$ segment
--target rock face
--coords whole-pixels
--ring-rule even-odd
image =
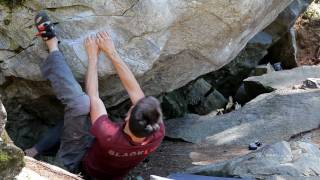
[[[206,116],[191,115],[186,117],[166,121],[166,135],[169,137],[182,139],[186,141],[197,143],[203,142],[217,145],[232,144],[246,145],[256,140],[260,140],[264,143],[273,143],[282,140],[289,139],[292,135],[319,127],[320,122],[319,118],[320,112],[317,110],[320,105],[320,90],[281,90],[270,93],[261,95],[251,101],[242,108],[227,114],[219,116],[211,116],[210,114]]]
[[[260,179],[281,179],[281,175],[285,179],[294,179],[300,177],[300,178],[315,177],[319,178],[320,174],[320,168],[319,164],[320,160],[320,151],[318,146],[310,142],[304,142],[300,141],[294,142],[289,142],[283,141],[262,148],[257,151],[244,156],[232,159],[225,162],[189,169],[189,172],[197,174],[213,176],[236,177],[242,177]]]
[[[4,123],[5,125],[7,115],[3,105],[1,101],[0,102],[0,153],[0,179],[13,179],[20,171],[24,165],[23,158],[23,152],[13,144],[11,140],[4,129]]]
[[[117,1],[101,0],[92,2],[82,0],[66,1],[25,1],[23,5],[16,4],[12,10],[4,4],[0,6],[1,13],[0,20],[1,57],[3,61],[1,65],[2,77],[16,77],[15,81],[6,81],[2,78],[2,82],[5,83],[2,94],[6,97],[20,97],[37,98],[44,95],[52,94],[47,84],[39,83],[43,80],[40,74],[39,63],[47,55],[41,39],[34,39],[35,30],[33,23],[33,18],[36,12],[41,9],[47,9],[53,20],[60,23],[57,27],[62,49],[77,79],[82,82],[86,70],[87,60],[83,45],[83,39],[90,34],[103,30],[109,31],[115,42],[121,57],[126,61],[137,76],[148,94],[157,94],[180,87],[199,76],[217,69],[231,61],[254,35],[273,21],[281,11],[290,4],[292,0],[279,1],[275,0],[269,1],[250,0],[238,1],[193,1],[181,0],[169,1],[125,0]],[[110,62],[101,57],[99,69],[101,95],[105,98],[108,106],[114,105],[127,98]],[[13,86],[23,92],[13,92],[8,89]]]

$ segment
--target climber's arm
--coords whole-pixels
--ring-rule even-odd
[[[112,62],[118,74],[123,85],[127,91],[133,104],[135,104],[141,99],[145,96],[141,88],[133,74],[129,68],[125,63],[120,57],[115,49],[113,42],[110,36],[105,32],[101,32],[97,34],[97,43],[100,49],[103,50]]]
[[[99,50],[97,45],[96,42],[95,38],[91,37],[90,37],[86,39],[85,44],[88,57],[88,67],[86,77],[85,85],[86,91],[90,99],[90,115],[92,124],[102,115],[107,114],[107,112],[103,102],[102,101],[99,97],[98,84],[98,75],[97,71],[98,57]]]

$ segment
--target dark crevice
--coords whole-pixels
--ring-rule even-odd
[[[209,91],[204,95],[204,97],[208,97],[213,91],[214,93],[215,88],[213,87],[211,87]]]
[[[15,57],[21,53],[22,52],[33,46],[34,46],[34,44],[30,44],[30,45],[24,48],[21,46],[20,46],[17,48],[13,50],[7,49],[4,50],[10,51],[16,53],[15,55],[8,57],[7,58],[7,59],[11,59]]]
[[[131,5],[128,9],[124,10],[122,14],[121,15],[121,16],[125,16],[127,12],[134,8],[139,2],[139,0],[136,1],[136,2]]]

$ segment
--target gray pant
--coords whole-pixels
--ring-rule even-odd
[[[86,152],[90,146],[93,138],[89,131],[91,124],[89,117],[90,107],[90,102],[89,98],[83,91],[81,87],[74,77],[68,65],[67,64],[63,55],[60,51],[53,51],[48,57],[41,65],[41,70],[44,77],[48,79],[51,83],[53,90],[57,97],[65,106],[64,122],[63,131],[61,137],[61,144],[58,153],[58,157],[59,159],[69,171],[74,172],[78,170],[81,161]]]

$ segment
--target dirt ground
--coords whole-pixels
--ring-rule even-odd
[[[162,143],[160,148],[144,162],[142,163],[130,173],[131,177],[141,176],[145,179],[149,179],[150,175],[156,175],[164,177],[177,172],[181,172],[188,168],[198,165],[206,165],[211,163],[215,163],[221,161],[227,160],[235,157],[244,155],[250,152],[247,148],[247,146],[239,146],[231,145],[227,146],[201,145],[197,145],[189,143],[183,142],[177,142],[166,140]],[[320,129],[317,129],[310,132],[297,135],[291,140],[296,140],[308,137],[312,139],[312,141],[320,146]]]
[[[141,176],[148,180],[150,175],[156,175],[165,177],[172,173],[184,171],[186,169],[192,167],[196,165],[206,165],[212,163],[221,161],[245,154],[249,152],[246,146],[217,146],[202,144],[204,145],[198,145],[185,142],[177,142],[166,140],[162,143],[160,148],[152,155],[130,173],[133,177],[137,176]]]

